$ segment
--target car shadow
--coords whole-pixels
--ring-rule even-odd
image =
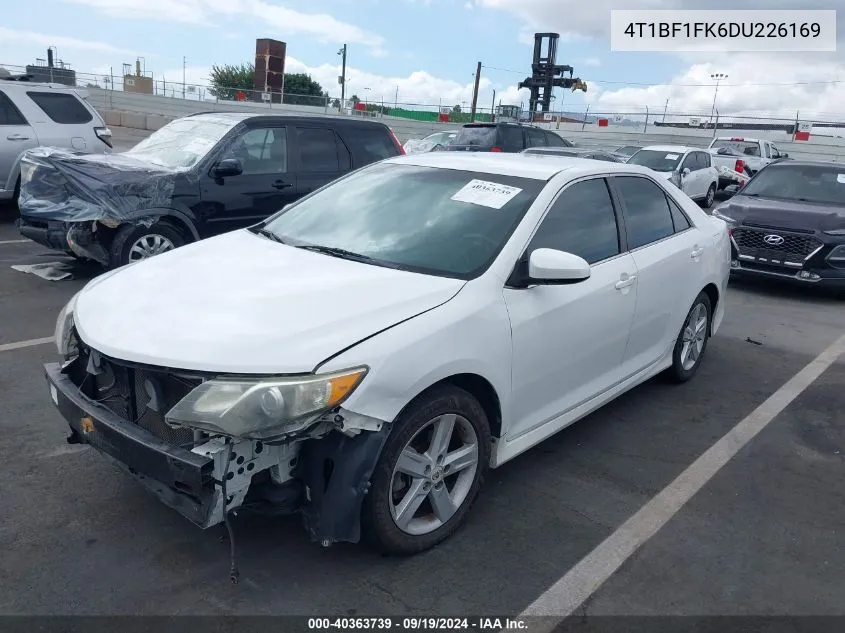
[[[839,291],[808,284],[804,284],[783,280],[768,278],[732,277],[729,284],[733,287],[763,297],[799,300],[805,303],[815,303],[821,305],[835,304],[845,298],[845,291]]]

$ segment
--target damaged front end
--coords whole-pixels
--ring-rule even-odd
[[[360,540],[360,507],[391,425],[346,411],[340,404],[367,372],[363,367],[327,379],[310,376],[260,379],[237,377],[218,377],[129,363],[104,356],[81,342],[71,327],[57,327],[57,340],[69,361],[44,365],[52,399],[70,425],[69,443],[87,443],[114,461],[160,499],[202,529],[228,522],[228,516],[238,509],[270,514],[301,513],[311,540],[326,546],[336,542]],[[288,415],[286,422],[268,426],[267,418],[278,420]]]
[[[124,224],[151,226],[157,218],[149,214],[152,209],[169,209],[180,171],[168,169],[124,154],[78,154],[55,148],[41,147],[25,151],[21,159],[20,218],[18,224],[21,235],[49,248],[61,250],[81,258],[108,264],[107,245],[115,229]]]

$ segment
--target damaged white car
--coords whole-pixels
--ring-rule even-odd
[[[663,371],[682,382],[698,371],[710,338],[722,320],[730,257],[727,227],[647,168],[583,159],[438,152],[385,160],[353,173],[306,196],[260,224],[203,241],[103,274],[89,283],[60,313],[55,336],[64,362],[45,365],[52,399],[70,426],[70,443],[86,443],[113,459],[164,502],[204,529],[225,522],[234,510],[301,514],[312,539],[324,545],[365,537],[388,553],[413,553],[429,548],[450,535],[464,520],[489,467],[497,467],[643,381]]]

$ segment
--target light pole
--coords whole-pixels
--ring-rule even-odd
[[[712,123],[715,110],[716,100],[718,92],[719,85],[721,81],[728,78],[728,75],[723,73],[714,73],[709,76],[716,82],[713,102],[710,119]]]
[[[341,85],[341,112],[344,107],[345,101],[346,73],[347,50],[347,46],[348,45],[344,44],[337,54],[342,57],[342,72],[339,78],[339,82]]]

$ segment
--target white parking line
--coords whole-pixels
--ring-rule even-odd
[[[646,542],[655,534],[722,468],[745,446],[845,352],[845,336],[841,336],[718,441],[666,487],[524,610],[520,616],[552,616],[552,621],[544,619],[537,631],[550,631],[566,617],[572,614]]]
[[[0,241],[0,245],[10,244],[27,243],[33,243],[32,240],[26,239],[20,239],[18,240],[8,240]]]
[[[40,345],[53,342],[56,339],[52,336],[43,338],[26,340],[7,344],[0,344],[0,352],[7,351]]]

